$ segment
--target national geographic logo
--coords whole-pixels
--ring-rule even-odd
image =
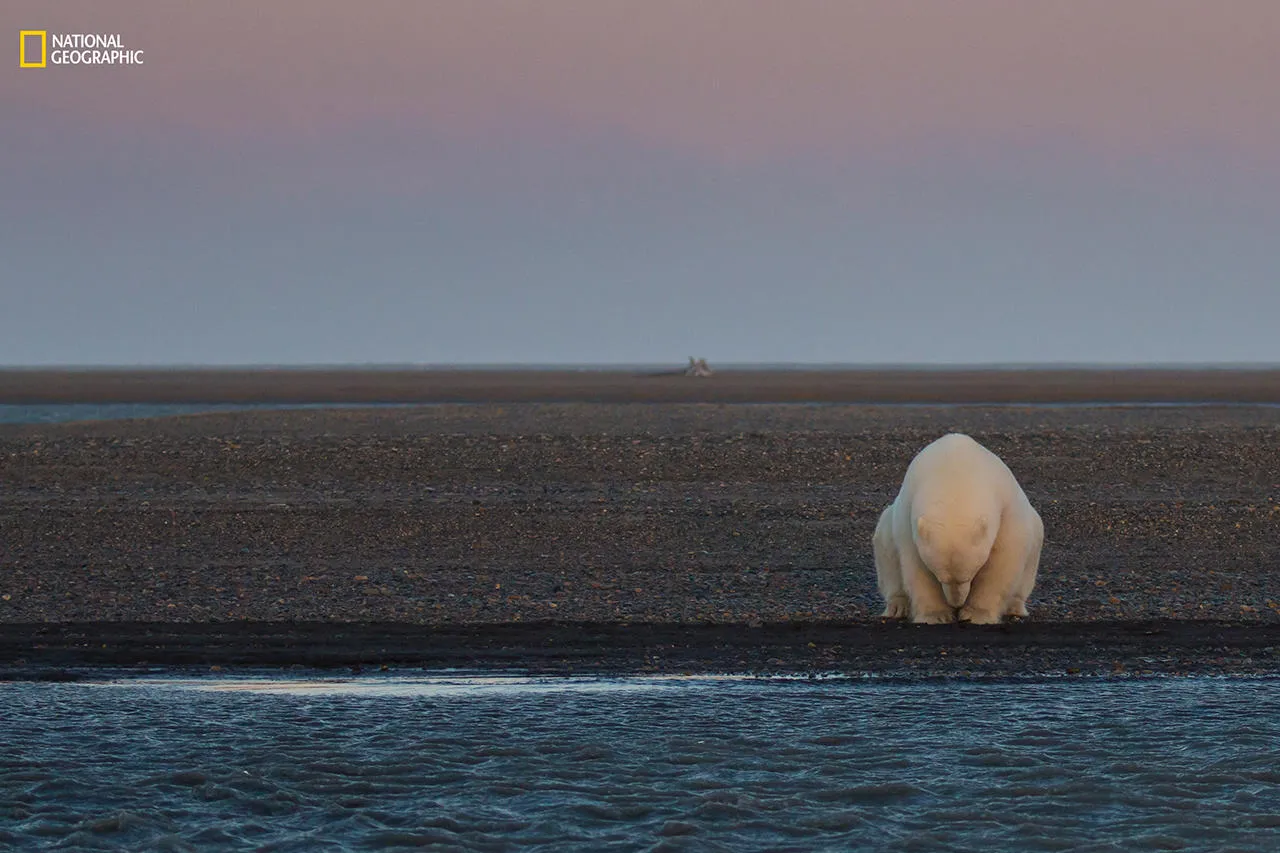
[[[45,68],[49,65],[60,66],[93,66],[144,65],[143,50],[125,48],[120,34],[49,33],[43,30],[21,30],[19,37],[19,68]]]

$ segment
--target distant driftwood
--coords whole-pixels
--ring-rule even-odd
[[[689,363],[684,372],[685,376],[704,377],[708,377],[713,375],[713,371],[708,365],[705,359],[695,359],[692,355],[689,359]]]
[[[691,356],[686,367],[682,369],[654,372],[656,373],[644,374],[650,376],[678,376],[701,377],[710,377],[715,373],[708,365],[706,359],[696,359]]]

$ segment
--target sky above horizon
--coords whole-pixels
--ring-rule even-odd
[[[0,32],[15,54],[20,30],[119,34],[125,48],[145,50],[143,66],[19,68],[14,56],[0,70],[0,364],[679,364],[690,354],[718,363],[1280,363],[1280,4],[1272,0],[1075,0],[1053,4],[1010,0],[591,0],[424,0],[237,0],[185,5],[152,0],[15,0],[0,8]]]

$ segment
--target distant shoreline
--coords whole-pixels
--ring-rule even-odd
[[[626,369],[314,368],[51,369],[47,368],[0,368],[0,404],[123,403],[242,404],[439,403],[866,403],[1004,404],[1213,403],[1280,404],[1280,367],[1060,367],[820,368],[724,369],[705,379],[680,375],[680,369]]]

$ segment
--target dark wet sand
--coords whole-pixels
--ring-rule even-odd
[[[1262,406],[1122,407],[571,404],[445,405],[406,409],[263,411],[132,421],[0,427],[0,668],[160,665],[460,666],[558,672],[836,671],[887,674],[1024,674],[1180,672],[1280,673],[1280,408]],[[1047,541],[1030,621],[1002,628],[916,627],[881,623],[869,545],[876,517],[896,490],[906,463],[923,444],[952,429],[971,433],[1007,460],[1046,521]]]
[[[750,673],[759,675],[834,674],[888,678],[1113,677],[1207,674],[1243,676],[1276,675],[1280,625],[1166,620],[1082,623],[1025,623],[1000,626],[912,626],[901,622],[811,623],[740,625],[549,623],[423,626],[400,623],[101,623],[54,625],[0,625],[0,680],[76,680],[100,676],[104,667],[136,674],[180,668],[186,674],[206,674],[248,669],[272,672],[307,669],[411,675],[420,670],[507,671],[548,676],[659,675]]]

